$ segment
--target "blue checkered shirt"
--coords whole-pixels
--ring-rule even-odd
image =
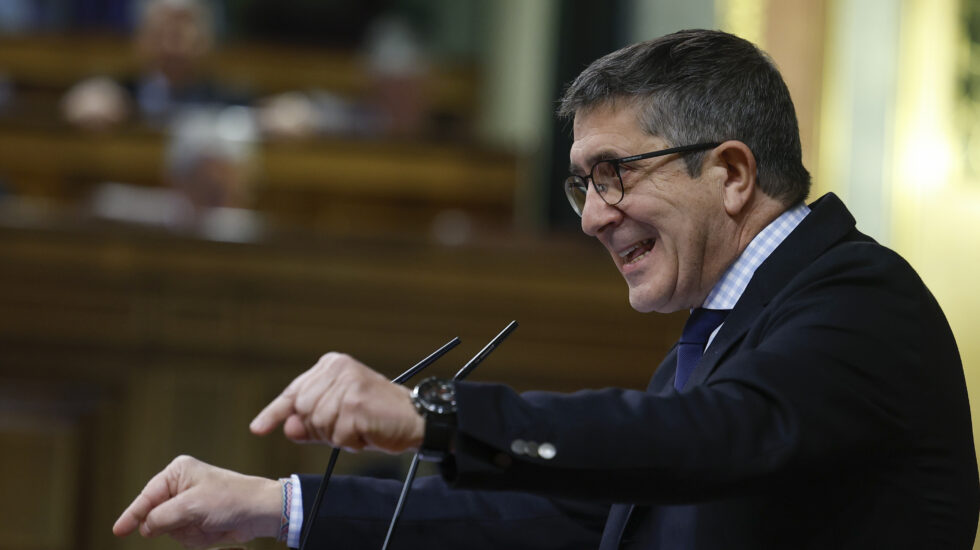
[[[740,298],[756,270],[810,212],[809,208],[805,203],[800,204],[784,212],[755,236],[743,252],[725,272],[709,293],[701,307],[709,309],[732,309]],[[717,328],[708,341],[709,346],[717,332]]]

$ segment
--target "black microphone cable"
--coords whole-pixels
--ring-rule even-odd
[[[464,365],[453,377],[454,382],[466,378],[511,332],[517,328],[518,324],[516,320],[511,322],[499,333],[479,352]],[[381,550],[387,550],[394,530],[400,518],[406,500],[418,469],[420,461],[420,454],[417,450],[414,456],[404,483]]]
[[[306,550],[312,526],[322,502],[326,487],[330,479],[340,453],[340,448],[333,448],[326,469],[316,493],[312,506],[303,523],[301,531],[299,550]],[[423,370],[459,344],[461,340],[457,337],[454,338],[407,370],[391,380],[392,383],[401,384]]]

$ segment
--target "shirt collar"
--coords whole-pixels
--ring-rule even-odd
[[[702,307],[710,309],[732,309],[740,298],[756,270],[811,211],[805,203],[801,203],[784,212],[756,235],[737,259],[725,272],[709,293]]]

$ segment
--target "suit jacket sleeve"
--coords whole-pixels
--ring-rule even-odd
[[[714,371],[697,386],[678,393],[662,382],[650,392],[609,389],[570,394],[534,393],[519,395],[502,385],[458,383],[459,427],[456,456],[444,465],[443,474],[457,486],[519,488],[544,494],[618,502],[678,503],[765,490],[791,479],[865,467],[919,445],[932,445],[957,458],[931,464],[932,468],[956,468],[955,460],[974,468],[962,372],[951,333],[931,295],[901,258],[873,244],[851,243],[836,247],[795,275],[777,294],[760,301],[751,323],[739,327],[738,305],[717,338],[723,357]],[[514,439],[551,443],[557,452],[549,459],[510,451]]]
[[[524,493],[492,491],[452,490],[438,475],[416,479],[391,542],[395,548],[432,550],[437,548],[498,549],[595,549],[609,506],[545,498]],[[346,549],[351,548],[377,549],[381,547],[402,486],[400,481],[348,476],[334,476],[330,482],[310,539],[316,548]],[[304,514],[311,510],[320,480],[319,476],[301,475]]]

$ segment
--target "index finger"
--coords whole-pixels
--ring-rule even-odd
[[[125,536],[137,529],[140,524],[144,521],[151,510],[172,497],[166,478],[166,470],[154,476],[147,484],[141,492],[120,516],[113,526],[112,531],[117,536]]]
[[[294,398],[292,394],[286,395],[285,393],[280,395],[276,398],[260,412],[250,424],[250,428],[252,432],[258,435],[264,435],[268,433],[294,413]]]
[[[292,380],[290,384],[250,422],[250,430],[257,435],[266,435],[287,418],[295,412],[295,401],[298,390],[301,386],[312,374],[316,366],[315,365]]]

